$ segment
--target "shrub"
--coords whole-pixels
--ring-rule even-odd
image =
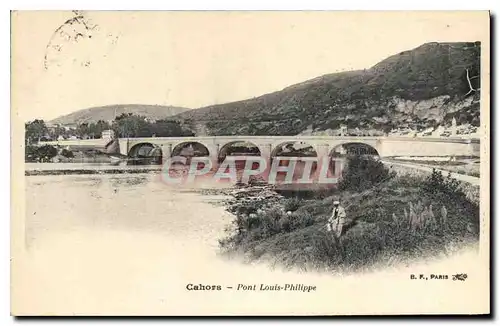
[[[57,155],[57,150],[54,146],[48,145],[46,145],[39,147],[28,145],[27,145],[25,149],[25,161],[28,162],[48,162],[54,157]]]
[[[74,156],[73,152],[66,149],[64,149],[61,151],[61,155],[67,158],[73,158]]]
[[[283,203],[285,212],[286,211],[291,211],[293,212],[300,208],[303,204],[303,202],[300,198],[294,197],[290,198],[285,199]]]
[[[50,145],[45,145],[38,148],[38,155],[44,160],[48,161],[57,155],[57,149],[54,147]]]
[[[304,211],[303,212],[292,214],[290,218],[291,218],[291,223],[290,230],[292,231],[297,229],[304,228],[310,226],[314,224],[316,220],[314,216],[310,212]]]
[[[451,178],[451,173],[448,174],[447,179],[443,176],[442,172],[438,171],[434,168],[430,176],[427,177],[422,184],[423,191],[429,194],[445,194],[458,193],[461,191],[460,187],[460,183],[458,180]]]
[[[37,147],[32,145],[26,145],[25,150],[25,162],[36,162],[38,158],[37,151]]]
[[[420,191],[422,197],[427,198],[441,206],[445,204],[450,221],[452,218],[454,223],[450,223],[450,232],[457,234],[462,234],[464,229],[469,228],[473,228],[476,232],[479,228],[479,205],[469,199],[463,189],[461,184],[458,180],[451,178],[451,173],[445,178],[440,171],[433,169],[432,174],[425,179],[421,184]]]
[[[342,174],[342,179],[339,185],[339,189],[341,190],[362,191],[373,187],[393,177],[395,175],[388,170],[382,162],[376,160],[369,156],[350,156],[347,161],[347,165]]]

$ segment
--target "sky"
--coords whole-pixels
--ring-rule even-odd
[[[82,24],[62,25],[76,14],[70,11],[12,12],[11,23],[12,107],[14,115],[24,121],[40,118],[47,120],[85,108],[114,104],[151,104],[180,106],[194,108],[251,98],[326,74],[342,71],[369,68],[385,58],[428,42],[474,41],[486,39],[488,27],[487,12],[464,13],[460,12],[255,12],[108,12],[100,11],[78,12],[91,30],[84,29]]]

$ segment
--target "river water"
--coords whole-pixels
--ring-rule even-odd
[[[259,282],[276,283],[276,277],[284,281],[291,276],[290,282],[299,283],[304,275],[292,272],[272,271],[265,265],[246,265],[239,261],[228,261],[219,255],[218,240],[225,235],[225,230],[233,217],[218,203],[223,197],[219,195],[203,195],[189,188],[173,188],[162,181],[159,173],[128,175],[50,175],[25,177],[26,185],[25,253],[24,266],[18,291],[30,293],[23,297],[23,305],[33,312],[91,314],[99,313],[164,314],[183,313],[187,314],[222,313],[229,311],[254,312],[252,306],[244,303],[257,298],[243,292],[236,293],[240,298],[239,303],[233,300],[235,293],[228,289],[217,293],[186,291],[187,283],[236,287],[240,284],[253,284]],[[279,308],[279,303],[277,307],[264,307],[262,312]],[[287,308],[287,299],[282,302],[281,310]],[[300,294],[292,294],[292,298],[300,299]],[[286,299],[282,293],[273,297]]]
[[[162,182],[159,174],[109,175],[54,175],[26,177],[26,244],[28,248],[36,248],[44,245],[45,240],[58,235],[67,235],[72,233],[85,231],[92,232],[137,232],[144,236],[154,235],[167,237],[171,240],[179,240],[179,243],[196,241],[212,249],[225,226],[229,223],[231,216],[221,208],[207,203],[221,198],[214,196],[209,197],[196,194],[190,188],[176,189]],[[196,232],[197,238],[186,238],[187,233],[193,234]],[[191,208],[200,206],[204,208],[192,210]]]
[[[19,262],[12,296],[17,303],[16,313],[67,315],[71,314],[180,315],[231,314],[270,314],[289,313],[298,314],[363,313],[364,308],[382,313],[391,310],[396,300],[380,300],[379,294],[384,293],[395,298],[405,296],[408,291],[418,291],[418,284],[407,282],[408,271],[396,274],[392,271],[361,278],[355,275],[340,277],[314,273],[304,274],[292,271],[270,270],[265,264],[249,265],[236,260],[227,260],[218,255],[218,242],[233,217],[217,204],[221,197],[214,195],[203,195],[186,188],[174,188],[162,182],[158,173],[127,175],[66,175],[26,176],[25,252],[14,256]],[[261,284],[298,283],[317,286],[315,293],[289,292],[260,292],[234,291],[238,284]],[[223,291],[187,291],[186,286],[190,284],[222,285]],[[425,301],[426,293],[415,292],[415,302],[422,298],[421,308],[430,310],[434,307]],[[362,297],[347,300],[340,294],[364,292]],[[390,280],[394,282],[391,288],[379,280]],[[372,291],[365,292],[368,285]]]

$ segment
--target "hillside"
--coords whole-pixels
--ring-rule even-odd
[[[89,108],[80,110],[57,118],[49,122],[56,124],[75,124],[87,122],[96,122],[99,120],[110,121],[115,118],[115,114],[118,116],[123,113],[132,113],[135,115],[140,115],[157,120],[165,118],[190,110],[188,108],[168,106],[154,105],[127,104],[123,105],[113,105]]]
[[[467,68],[471,77],[479,75],[480,51],[480,43],[434,43],[425,44],[412,50],[393,55],[368,69],[330,74],[288,87],[280,91],[247,100],[205,107],[181,113],[175,117],[182,119],[194,129],[210,135],[252,134],[257,135],[288,135],[325,130],[337,130],[342,123],[351,128],[384,131],[404,125],[408,125],[415,128],[425,128],[442,124],[449,124],[454,116],[459,124],[468,123],[479,126],[479,92],[468,93],[470,89],[467,78]],[[475,89],[479,88],[479,76],[470,81]]]

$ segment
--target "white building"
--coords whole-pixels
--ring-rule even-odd
[[[347,125],[343,124],[341,125],[340,126],[340,135],[342,136],[346,136],[347,134]]]
[[[102,133],[101,138],[103,139],[110,140],[115,138],[115,134],[113,130],[106,130],[102,131]]]
[[[432,134],[432,136],[437,137],[438,137],[446,130],[445,127],[440,125],[440,126],[437,127]]]

